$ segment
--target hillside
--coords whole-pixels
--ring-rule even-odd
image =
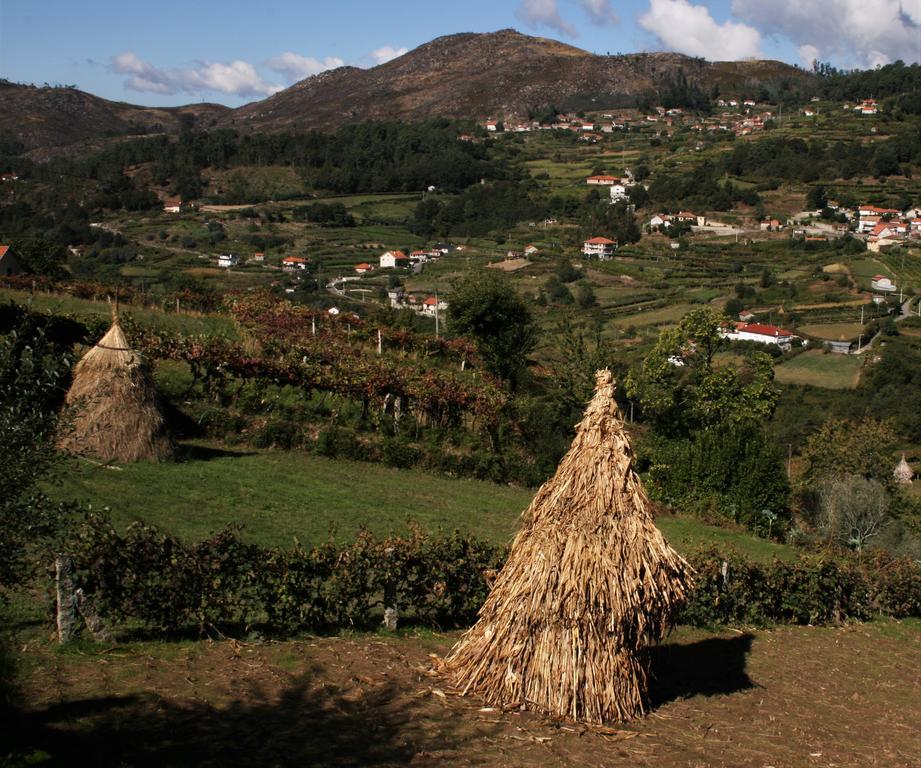
[[[658,91],[680,73],[693,85],[707,92],[716,85],[724,92],[744,93],[784,79],[806,83],[812,76],[780,62],[722,62],[714,64],[673,53],[659,53],[600,56],[547,38],[530,37],[509,29],[485,34],[465,33],[440,37],[392,61],[366,70],[344,67],[311,77],[262,101],[246,105],[225,116],[224,122],[239,127],[245,125],[260,130],[322,128],[373,119],[415,120],[438,116],[457,118],[526,118],[529,110],[565,104],[580,98],[600,108],[626,102],[640,94]]]
[[[144,107],[121,102],[113,102],[74,88],[64,87],[41,87],[17,84],[0,79],[0,136],[10,137],[26,146],[27,150],[45,149],[87,142],[97,142],[114,137],[152,133],[178,133],[183,125],[208,128],[217,117],[231,110],[219,104],[198,104],[169,108]]]
[[[677,76],[708,94],[716,85],[722,93],[754,95],[759,89],[811,83],[811,74],[775,61],[709,62],[671,53],[659,53],[601,56],[549,39],[527,36],[510,29],[491,33],[463,33],[438,38],[394,60],[369,69],[342,67],[304,80],[271,97],[233,110],[217,104],[196,104],[171,108],[149,108],[104,99],[74,88],[21,85],[0,80],[0,137],[14,138],[41,160],[50,148],[94,144],[117,137],[160,132],[176,133],[184,126],[246,128],[253,131],[325,129],[372,119],[422,120],[431,117],[524,119],[531,110],[552,106],[605,108],[633,102],[638,95],[663,91]]]

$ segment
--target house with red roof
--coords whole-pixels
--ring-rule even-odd
[[[372,264],[364,263],[360,263],[355,266],[354,269],[357,274],[361,275],[373,270]]]
[[[295,256],[287,256],[282,261],[282,267],[285,269],[295,269],[306,270],[307,266],[307,259]]]
[[[772,325],[755,323],[738,322],[723,328],[720,332],[721,336],[732,341],[753,341],[759,343],[776,345],[785,350],[789,349],[794,339],[800,338],[788,330]]]
[[[13,276],[21,274],[25,271],[22,265],[15,256],[8,245],[0,245],[0,277]]]
[[[611,186],[620,182],[620,178],[618,177],[607,175],[594,175],[586,178],[586,184],[589,185]]]
[[[386,252],[380,256],[379,261],[380,268],[390,268],[403,267],[407,266],[409,259],[402,251],[396,250]]]
[[[598,236],[590,239],[583,243],[582,253],[589,258],[597,258],[602,261],[607,261],[612,259],[617,248],[617,242],[607,238]]]

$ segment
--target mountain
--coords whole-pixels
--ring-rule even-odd
[[[438,38],[394,60],[369,69],[342,67],[304,80],[268,98],[234,110],[215,104],[200,104],[171,108],[151,108],[110,101],[73,88],[18,85],[0,79],[0,138],[14,138],[30,150],[98,144],[113,137],[163,132],[176,134],[183,126],[236,128],[257,131],[328,129],[372,119],[421,120],[429,117],[523,119],[529,112],[551,106],[569,109],[596,109],[632,104],[637,96],[662,92],[678,81],[710,94],[715,86],[724,94],[756,96],[762,87],[775,91],[782,87],[811,88],[815,78],[802,70],[777,61],[710,62],[673,53],[659,53],[600,56],[550,39],[527,36],[510,29],[491,33],[461,33]]]
[[[782,83],[806,88],[815,80],[811,74],[777,61],[709,62],[672,53],[661,53],[601,56],[549,39],[527,36],[510,29],[486,34],[464,33],[438,38],[390,62],[365,70],[346,66],[306,79],[262,101],[248,104],[224,116],[221,124],[258,130],[321,129],[372,119],[415,120],[438,116],[457,118],[525,118],[530,111],[547,107],[605,108],[631,103],[639,94],[659,92],[680,78],[708,93],[717,85],[723,93],[756,96],[763,85],[778,89]]]
[[[74,88],[21,85],[0,79],[0,137],[20,142],[29,150],[57,147],[88,142],[95,143],[114,137],[155,133],[178,133],[185,124],[205,128],[213,126],[220,117],[231,110],[221,105],[204,103],[172,108],[151,108],[110,101]]]

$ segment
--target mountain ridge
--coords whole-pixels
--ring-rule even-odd
[[[192,104],[168,108],[146,107],[113,101],[70,87],[40,87],[0,81],[0,133],[34,150],[105,141],[127,136],[155,133],[176,134],[184,128],[233,128],[267,132],[334,129],[346,124],[377,119],[416,120],[438,117],[469,119],[523,119],[536,110],[562,106],[574,100],[628,102],[645,93],[655,93],[676,77],[709,94],[716,88],[739,95],[784,81],[802,86],[814,80],[813,75],[778,61],[710,62],[670,52],[601,56],[549,38],[527,36],[510,28],[488,33],[463,32],[439,37],[385,63],[366,69],[346,65],[305,79],[265,99],[233,109],[217,104]]]

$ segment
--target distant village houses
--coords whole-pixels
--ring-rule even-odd
[[[218,266],[222,268],[230,268],[238,265],[240,260],[239,256],[232,254],[220,254],[218,257]]]
[[[589,258],[596,258],[602,261],[608,261],[612,259],[617,248],[617,242],[604,237],[599,236],[589,239],[583,243],[582,253]]]

